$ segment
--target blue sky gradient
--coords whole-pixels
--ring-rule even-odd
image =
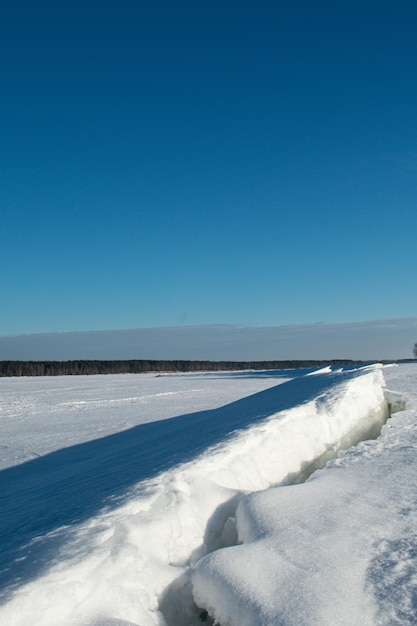
[[[85,2],[4,2],[0,11],[1,97],[0,204],[1,216],[0,245],[2,309],[0,317],[0,335],[224,324],[249,327],[348,322],[413,317],[417,309],[417,205],[417,4],[411,1],[291,2],[216,0],[210,3],[154,1]]]

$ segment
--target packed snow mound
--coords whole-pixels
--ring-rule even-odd
[[[222,548],[237,543],[236,511],[248,493],[288,484],[323,463],[340,448],[377,433],[388,415],[381,367],[334,372],[325,371],[313,376],[294,373],[293,379],[220,407],[153,423],[142,424],[124,432],[57,451],[0,473],[1,490],[7,495],[0,506],[2,581],[3,589],[0,621],[11,626],[25,626],[30,622],[42,626],[167,626],[188,626],[201,624],[200,613],[206,606],[214,615],[227,602],[238,603],[251,597],[243,580],[243,596],[225,600],[230,586],[217,587],[205,564],[205,554],[222,555]],[[199,608],[193,602],[189,573],[194,566],[194,592]],[[242,533],[244,513],[240,513],[238,531]],[[262,573],[263,564],[253,562],[252,566]],[[210,592],[206,597],[203,592],[205,585]]]
[[[239,545],[214,552],[199,561],[192,573],[193,592],[196,603],[207,611],[221,626],[330,626],[337,623],[342,625],[401,626],[416,624],[417,608],[415,594],[417,586],[417,368],[411,365],[403,378],[408,382],[397,390],[404,393],[413,389],[408,409],[395,414],[383,429],[382,436],[375,441],[366,441],[342,454],[303,484],[271,489],[249,495],[241,500],[236,512],[236,525]],[[395,384],[397,372],[386,374]],[[390,392],[389,397],[399,400],[401,396]]]

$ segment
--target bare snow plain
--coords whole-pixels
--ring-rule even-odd
[[[202,374],[136,375],[0,379],[0,623],[15,626],[195,626],[205,623],[226,626],[328,626],[336,624],[380,626],[417,624],[417,364],[399,366],[268,372],[235,372]]]

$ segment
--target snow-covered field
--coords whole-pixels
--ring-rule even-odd
[[[218,623],[222,626],[396,625],[417,624],[417,364],[394,367],[312,371],[258,372],[0,379],[0,623],[15,626],[189,626]],[[394,414],[384,427],[389,410]]]

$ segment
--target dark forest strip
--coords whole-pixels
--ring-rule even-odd
[[[199,372],[257,370],[276,370],[321,367],[329,365],[342,366],[367,363],[348,360],[288,360],[266,361],[216,361],[194,360],[72,360],[70,361],[0,361],[0,377],[33,376],[91,375],[104,374],[144,373]]]

